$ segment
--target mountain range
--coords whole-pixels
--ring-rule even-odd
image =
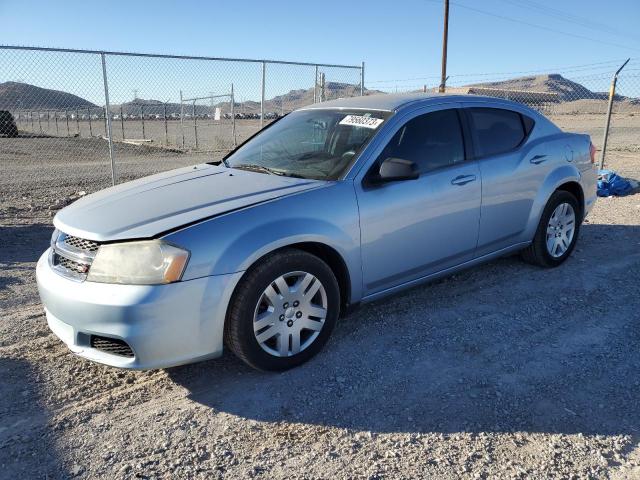
[[[13,82],[0,83],[0,109],[60,110],[87,107],[97,107],[92,103],[71,93],[39,87],[25,83]],[[607,93],[595,92],[578,83],[557,74],[526,76],[495,82],[484,82],[466,86],[498,89],[556,93],[560,102],[566,102],[580,100],[599,100],[607,98]],[[314,95],[313,88],[292,90],[284,94],[265,100],[265,112],[285,113],[313,103]],[[143,108],[145,115],[164,115],[165,103],[158,100],[137,98],[132,101],[111,105],[111,109],[114,114],[122,113],[128,116],[139,116]],[[327,82],[325,86],[325,100],[351,96],[360,92],[357,85],[335,82]],[[255,114],[260,112],[260,102],[251,101],[235,102],[235,113]],[[211,114],[211,104],[205,100],[195,104],[195,115]],[[168,102],[165,107],[168,116],[176,116],[180,114],[181,104]],[[229,112],[230,102],[226,101],[213,104],[224,112]],[[184,103],[185,114],[193,114],[192,103]],[[383,92],[365,89],[365,94],[369,95]],[[625,100],[625,97],[617,96],[618,99]]]

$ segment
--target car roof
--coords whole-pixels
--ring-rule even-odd
[[[445,103],[477,101],[480,102],[493,102],[506,106],[514,106],[519,104],[506,100],[493,97],[474,95],[448,94],[417,92],[407,93],[381,94],[341,98],[314,104],[301,108],[301,110],[314,109],[327,109],[336,108],[377,110],[388,111],[396,111],[410,104],[422,103],[427,104],[441,104]]]

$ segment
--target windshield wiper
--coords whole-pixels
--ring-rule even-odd
[[[301,175],[296,173],[290,172],[283,170],[275,169],[255,164],[241,164],[232,166],[231,168],[241,169],[258,172],[271,174],[272,175],[284,176],[292,178],[297,178],[306,179],[307,177]]]
[[[280,174],[270,168],[261,165],[253,164],[238,164],[240,165],[235,165],[231,167],[231,168],[257,172],[270,174],[272,175],[276,175]]]

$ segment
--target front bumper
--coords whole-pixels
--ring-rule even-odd
[[[53,271],[48,262],[49,249],[39,259],[36,270],[37,284],[50,329],[77,355],[101,363],[121,368],[138,369],[163,368],[215,357],[222,354],[224,321],[229,300],[242,272],[225,275],[211,276],[165,285],[122,285],[72,281],[63,277]],[[124,340],[133,350],[133,357],[125,357],[105,352],[92,347],[89,340],[94,335]]]

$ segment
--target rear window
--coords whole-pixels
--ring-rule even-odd
[[[478,156],[482,157],[495,155],[513,150],[522,143],[533,127],[533,121],[527,117],[527,121],[517,112],[505,109],[487,108],[472,108],[468,109],[470,115],[472,131],[476,151]]]

